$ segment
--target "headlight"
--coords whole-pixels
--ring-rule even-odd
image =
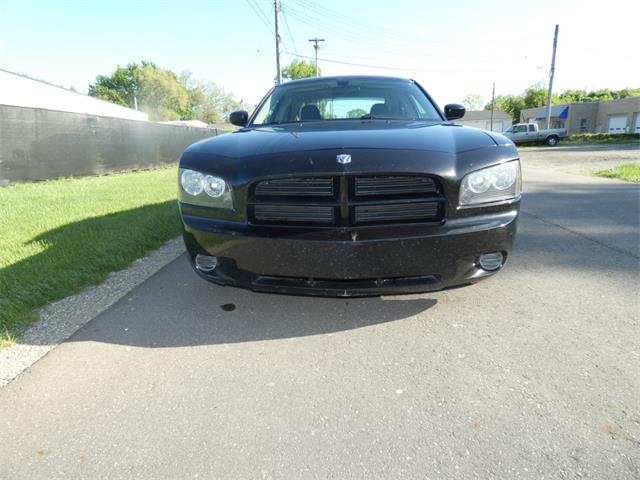
[[[202,193],[204,189],[204,176],[199,172],[191,170],[182,170],[180,177],[181,185],[184,191],[190,195],[196,196]]]
[[[460,190],[459,201],[460,206],[466,206],[497,202],[515,199],[521,194],[521,186],[520,165],[519,160],[515,160],[498,165],[473,172],[465,176],[462,181]]]
[[[218,177],[207,175],[204,179],[204,190],[210,197],[215,198],[220,198],[225,192],[227,190],[226,183],[224,180]]]
[[[224,208],[233,209],[233,204],[231,191],[224,179],[210,175],[205,175],[200,172],[188,169],[179,169],[180,200],[186,203],[194,205],[218,208]]]

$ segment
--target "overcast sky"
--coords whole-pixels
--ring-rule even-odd
[[[410,77],[420,81],[440,105],[461,100],[466,93],[477,93],[489,101],[492,82],[496,81],[496,94],[519,93],[534,83],[548,80],[554,25],[560,23],[555,90],[640,87],[639,33],[640,1],[626,0],[609,5],[602,1],[538,0],[528,2],[397,0],[282,0],[281,29],[283,44],[282,64],[290,62],[293,53],[312,57],[314,53],[309,37],[325,38],[320,55],[320,66],[324,75],[364,73]],[[146,59],[177,72],[189,69],[196,77],[216,81],[248,103],[256,103],[273,83],[275,72],[275,48],[272,0],[76,1],[20,1],[1,3],[0,68],[76,88],[84,93],[97,74],[109,74],[119,65]],[[328,62],[358,63],[362,66]]]

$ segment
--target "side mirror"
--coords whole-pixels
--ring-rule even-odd
[[[458,119],[464,117],[466,111],[465,107],[459,104],[446,104],[444,110],[445,116],[447,120],[453,120]]]
[[[237,110],[239,111],[234,111],[229,114],[229,120],[231,124],[242,127],[246,127],[248,120],[248,112],[244,110]]]

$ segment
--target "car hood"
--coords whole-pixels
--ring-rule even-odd
[[[244,129],[201,141],[187,148],[180,161],[181,167],[223,177],[236,188],[261,178],[296,175],[310,175],[321,174],[334,175],[406,173],[423,173],[453,179],[470,171],[518,157],[518,152],[511,141],[499,135],[472,128],[445,123],[365,121],[339,123],[335,122],[294,124],[278,127]],[[336,163],[339,154],[350,154],[353,160],[347,164]]]
[[[196,153],[221,157],[241,158],[250,156],[325,150],[379,149],[394,150],[417,150],[448,153],[455,154],[497,145],[501,143],[485,131],[447,123],[406,122],[373,120],[375,121],[316,122],[292,124],[281,126],[250,128],[204,140],[189,147],[184,154]]]

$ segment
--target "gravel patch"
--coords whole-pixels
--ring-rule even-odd
[[[529,147],[520,149],[521,159],[524,169],[529,168],[558,171],[564,173],[583,175],[591,175],[596,171],[608,169],[627,163],[640,162],[640,145],[633,144],[629,145],[607,145],[585,146],[537,147]]]
[[[44,307],[38,312],[39,320],[27,329],[15,345],[0,351],[0,388],[7,384],[87,323],[103,312],[129,292],[184,252],[184,246],[181,236],[168,242],[158,249],[133,263],[126,269],[111,273],[103,284],[86,289],[79,293],[68,297]]]

